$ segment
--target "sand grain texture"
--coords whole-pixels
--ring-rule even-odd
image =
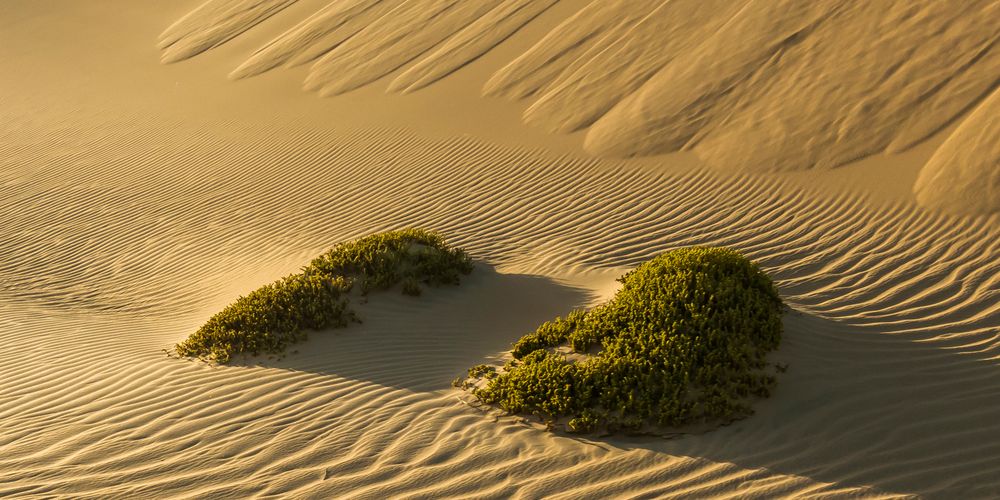
[[[902,497],[986,498],[1000,496],[1000,362],[1000,214],[996,213],[996,139],[995,2],[865,2],[733,2],[708,12],[697,1],[580,3],[343,1],[160,3],[13,0],[0,3],[0,214],[0,496],[87,498],[232,497],[351,498]],[[666,439],[554,435],[509,417],[496,420],[461,401],[449,382],[469,366],[494,359],[538,323],[610,296],[616,276],[663,251],[689,245],[727,245],[743,251],[773,275],[791,308],[777,361],[790,363],[773,396],[757,405],[755,416],[708,433]],[[292,271],[338,241],[405,225],[440,230],[473,255],[479,267],[463,284],[414,298],[389,293],[363,306],[364,324],[313,335],[282,359],[253,359],[226,368],[171,358],[162,353],[237,296]],[[625,132],[667,112],[689,119],[667,123],[677,153],[644,160],[594,157],[581,148],[620,119],[614,146],[645,136]],[[868,71],[849,71],[825,44],[842,28],[862,38],[836,37],[849,50],[869,41],[870,28],[892,43],[939,50],[923,59],[919,49],[876,84]],[[754,164],[724,164],[733,153],[763,143]],[[667,13],[684,12],[714,29],[701,34]],[[297,88],[304,79],[325,94],[349,93],[322,100]],[[843,79],[843,95],[833,95],[820,76]],[[785,120],[804,127],[794,138],[777,133]],[[662,52],[651,48],[659,31],[674,33]],[[653,101],[670,80],[677,86],[668,101]],[[166,51],[152,41],[178,18],[169,33]],[[760,43],[732,46],[726,37],[751,36]],[[809,143],[807,128],[836,124]],[[547,130],[584,130],[564,141]],[[160,64],[166,58],[199,53],[178,64]],[[768,161],[792,170],[762,174]],[[867,93],[875,101],[850,101],[849,94]],[[819,114],[801,117],[803,102]],[[698,64],[695,54],[719,56]]]

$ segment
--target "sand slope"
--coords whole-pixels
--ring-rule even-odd
[[[297,0],[250,0],[238,2],[228,2],[210,1],[203,4],[180,19],[165,30],[160,36],[159,47],[164,50],[161,60],[166,63],[175,62],[189,58],[226,42]]]
[[[914,188],[918,199],[922,204],[943,209],[955,213],[970,211],[986,213],[1000,210],[1000,130],[1000,90],[996,90],[990,98],[978,106],[973,112],[940,148],[923,169]]]
[[[556,132],[570,132],[589,127],[584,145],[589,152],[604,156],[653,155],[691,149],[709,166],[725,170],[770,171],[836,167],[875,153],[904,151],[950,124],[992,91],[1000,73],[1000,5],[991,0],[974,0],[955,5],[934,0],[806,2],[761,0],[713,3],[696,0],[646,0],[626,3],[596,1],[585,5],[495,75],[484,86],[485,94],[532,98],[533,103],[524,113],[525,122]],[[297,57],[299,63],[318,58],[306,79],[306,88],[326,96],[344,93],[405,67],[388,85],[390,91],[409,92],[428,85],[482,55],[551,5],[552,1],[463,2],[426,0],[405,2],[336,2],[265,46],[231,74],[237,78],[257,74]],[[254,25],[241,19],[194,13],[187,17],[207,20],[199,32],[168,50],[164,60],[176,60],[177,50],[189,56],[204,49],[204,38]],[[966,162],[964,155],[996,166],[997,155],[982,141],[967,141],[961,152],[954,147],[941,150],[938,162]],[[212,0],[200,8],[262,10],[266,6],[253,0]],[[975,212],[996,210],[991,204],[974,204],[961,210]],[[173,42],[176,26],[163,35]]]
[[[600,159],[519,128],[519,110],[478,97],[482,85],[524,64],[547,33],[572,32],[587,40],[630,29],[562,22],[577,16],[602,19],[600,5],[555,4],[532,19],[505,1],[484,12],[507,13],[494,37],[466,34],[456,46],[485,50],[515,23],[528,23],[460,71],[406,96],[383,95],[381,85],[322,101],[295,88],[311,71],[305,67],[232,82],[224,74],[285,32],[330,41],[360,27],[322,1],[300,0],[197,58],[161,66],[154,36],[199,3],[147,5],[130,2],[74,3],[20,0],[0,4],[0,69],[5,69],[0,120],[0,426],[0,496],[93,498],[226,497],[480,498],[683,497],[994,497],[1000,495],[996,456],[1000,456],[1000,215],[956,215],[916,206],[906,182],[898,197],[864,186],[916,178],[925,163],[972,178],[989,163],[950,164],[935,155],[991,142],[990,112],[975,111],[946,133],[908,153],[824,172],[770,174],[718,172],[686,153],[643,160]],[[777,357],[791,367],[753,417],[706,434],[673,439],[570,437],[549,434],[511,418],[496,420],[461,402],[449,382],[466,367],[502,355],[507,345],[539,322],[609,295],[617,275],[664,250],[694,244],[730,245],[746,252],[773,274],[794,311],[786,317],[787,336]],[[419,297],[383,296],[364,307],[365,324],[315,335],[283,359],[251,360],[243,366],[217,367],[168,357],[160,350],[180,340],[237,295],[294,270],[337,240],[408,224],[443,230],[481,263],[466,283]],[[505,95],[540,96],[557,75],[534,80],[525,72]],[[693,5],[636,2],[635,23],[661,21],[660,10]],[[619,85],[637,85],[642,66],[608,55],[602,60],[621,62]],[[342,2],[356,16],[374,16],[382,2]],[[377,83],[390,84],[411,68],[406,64]],[[591,46],[563,47],[579,57]],[[968,98],[987,110],[997,101]],[[461,34],[474,20],[449,26]],[[569,80],[587,86],[584,71]]]

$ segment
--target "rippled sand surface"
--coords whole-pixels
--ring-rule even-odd
[[[0,460],[0,496],[121,498],[278,496],[330,498],[465,497],[534,498],[847,496],[972,498],[1000,496],[1000,230],[996,107],[998,7],[997,2],[666,2],[281,0],[136,3],[15,0],[0,4]],[[688,245],[727,245],[747,253],[775,277],[791,311],[778,358],[791,366],[752,417],[713,431],[674,438],[563,436],[513,417],[496,419],[466,404],[449,382],[469,366],[504,355],[511,342],[541,322],[608,297],[618,275],[665,250]],[[234,298],[289,272],[343,239],[403,226],[435,228],[474,255],[478,269],[462,284],[412,298],[385,293],[363,306],[364,325],[315,334],[283,359],[251,359],[233,366],[212,366],[163,354]]]

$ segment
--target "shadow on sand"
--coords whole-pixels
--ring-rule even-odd
[[[1000,383],[1000,365],[970,344],[960,348],[930,341],[930,335],[889,335],[873,329],[847,325],[794,310],[785,317],[785,336],[774,360],[790,364],[770,398],[756,402],[754,416],[701,434],[692,434],[673,439],[617,436],[591,440],[596,445],[631,450],[646,450],[676,456],[691,457],[719,464],[731,463],[748,470],[764,470],[830,484],[831,492],[843,487],[864,488],[878,495],[941,495],[942,477],[938,471],[948,470],[955,479],[946,488],[964,498],[996,497],[1000,492],[976,482],[974,476],[983,474],[982,462],[994,459],[1000,445],[994,434],[1000,429],[1000,407],[995,400]],[[750,475],[762,480],[768,473]]]
[[[460,286],[425,288],[420,297],[405,296],[394,290],[373,294],[367,303],[353,305],[364,323],[344,328],[311,334],[308,342],[292,347],[288,356],[278,360],[260,360],[259,364],[277,368],[327,374],[415,391],[448,390],[453,379],[463,374],[471,366],[484,362],[508,350],[513,342],[542,323],[576,308],[585,306],[594,298],[589,291],[561,284],[542,276],[499,273],[490,266],[479,264],[471,275],[464,278]]]
[[[976,346],[944,346],[911,336],[883,334],[874,329],[854,327],[793,310],[785,317],[786,333],[774,360],[790,364],[771,398],[756,402],[754,416],[707,432],[670,439],[646,436],[577,437],[563,434],[564,438],[582,441],[604,448],[639,450],[735,466],[760,473],[730,475],[732,482],[768,478],[767,471],[827,484],[832,492],[844,487],[863,488],[875,494],[934,494],[941,485],[940,474],[920,474],[933,469],[953,471],[958,482],[949,487],[975,497],[1000,493],[980,489],[972,477],[983,470],[981,462],[995,455],[1000,408],[996,402],[1000,365],[975,352]],[[450,382],[469,367],[503,354],[517,338],[544,322],[595,301],[593,293],[538,276],[503,274],[482,265],[458,287],[427,289],[419,299],[390,292],[374,295],[369,303],[357,307],[365,324],[318,333],[285,359],[260,363],[277,368],[325,374],[413,391],[450,390]]]

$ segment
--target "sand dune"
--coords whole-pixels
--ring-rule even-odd
[[[501,42],[553,4],[557,0],[510,0],[498,6],[472,22],[462,30],[441,44],[440,48],[410,67],[394,79],[389,86],[389,91],[408,92],[427,86],[485,53]]]
[[[601,37],[601,43],[594,43],[587,54],[571,62],[570,66],[562,71],[560,77],[547,85],[546,90],[524,113],[526,123],[540,126],[555,132],[572,132],[590,126],[618,104],[623,99],[638,89],[662,68],[675,59],[698,46],[702,42],[701,33],[718,30],[742,5],[738,2],[658,2],[649,6],[654,8],[635,23],[616,24],[615,31]],[[605,21],[617,19],[614,12],[608,12],[611,3],[599,3],[601,10],[594,13]],[[503,81],[507,71],[503,70],[497,73],[498,81]],[[629,6],[629,13],[638,14],[643,11]],[[534,75],[540,74],[533,66],[527,73]]]
[[[994,2],[967,2],[958,8],[938,2],[825,2],[813,4],[771,1],[750,3],[701,45],[669,65],[595,124],[588,135],[587,148],[598,153],[621,155],[654,154],[690,147],[710,165],[727,169],[781,170],[834,167],[890,147],[901,150],[951,121],[959,111],[981,99],[994,82],[999,60],[991,49],[998,35]],[[925,116],[925,106],[935,108],[932,119]],[[951,108],[941,110],[940,101],[950,102]],[[957,92],[966,98],[955,102]]]
[[[350,2],[333,2],[262,48],[229,75],[233,78],[242,78],[262,73],[283,64],[294,66],[310,62],[336,47],[399,5],[400,2],[373,0],[359,0]]]
[[[404,66],[436,45],[458,33],[466,25],[474,22],[492,10],[499,2],[494,1],[464,2],[457,0],[437,0],[428,2],[405,2],[386,14],[322,57],[314,63],[305,82],[305,87],[326,96],[339,94],[372,82]]]
[[[709,166],[720,169],[765,171],[833,168],[876,153],[904,151],[943,128],[981,101],[996,85],[1000,67],[998,5],[991,0],[977,0],[955,5],[933,0],[872,2],[853,0],[810,4],[796,1],[751,0],[713,4],[695,0],[589,3],[487,81],[485,94],[531,97],[534,103],[524,113],[525,122],[557,133],[588,128],[584,148],[597,155],[629,157],[692,150]],[[234,71],[233,77],[249,76],[279,65],[298,53],[300,63],[316,57],[304,86],[327,97],[352,90],[404,68],[388,85],[390,91],[410,92],[432,83],[484,54],[555,2],[460,2],[430,0],[411,2],[337,2],[275,40]],[[955,147],[942,150],[938,162],[968,163],[959,156],[965,153],[995,166],[997,157],[986,141],[969,141],[961,154]],[[254,25],[220,16],[201,28],[207,36]],[[264,9],[252,0],[214,0],[201,7],[229,8]],[[979,204],[962,210],[986,212],[996,209]],[[214,17],[196,12],[188,16],[212,21]],[[164,59],[177,59],[168,50]]]
[[[733,11],[723,21],[694,2],[555,2],[300,2],[62,3],[17,0],[1,4],[0,65],[5,71],[0,110],[0,422],[0,496],[96,498],[227,497],[479,498],[746,497],[994,497],[1000,495],[996,466],[1000,450],[1000,213],[996,213],[996,89],[989,21],[996,3],[912,3],[912,15],[887,23],[884,43],[950,45],[955,57],[912,57],[875,87],[868,71],[851,71],[822,45],[835,31],[897,12],[897,2],[797,4],[765,18],[758,2],[723,3]],[[792,308],[777,360],[790,364],[772,397],[755,405],[756,415],[715,431],[669,439],[557,435],[515,417],[497,418],[467,404],[449,382],[468,366],[502,357],[511,342],[543,321],[611,295],[618,275],[661,252],[686,245],[731,245],[763,264]],[[364,324],[316,334],[282,359],[252,359],[228,367],[172,358],[162,353],[239,295],[288,273],[334,243],[370,232],[413,225],[440,230],[473,255],[479,267],[462,285],[415,298],[388,294],[363,306]],[[691,79],[677,99],[719,85],[671,67],[738,32],[762,27],[754,21],[787,25],[759,36],[787,46],[760,58],[765,67],[717,100],[727,111],[695,131],[691,151],[644,159],[596,158],[581,148],[584,140],[640,103],[667,74]],[[750,146],[804,104],[816,110],[806,128],[834,121],[845,137],[802,139],[799,161],[829,167],[858,154],[876,156],[838,168],[766,174],[746,165],[710,165]],[[527,99],[523,110],[533,124],[564,131],[590,126],[570,147],[520,125],[517,105],[478,97],[484,86],[493,95]],[[835,108],[863,89],[889,100],[859,107],[850,123],[806,96],[822,96]],[[311,75],[332,92],[374,81],[376,85],[322,101],[295,88]],[[389,12],[433,4],[443,13],[421,27]],[[730,47],[732,70],[767,44]],[[758,147],[775,162],[795,149],[790,142]],[[816,75],[842,79],[843,95],[827,96]],[[708,34],[674,22],[679,12],[714,27]],[[392,51],[379,52],[374,37],[400,35]],[[896,153],[950,122],[948,128],[905,154]],[[679,100],[666,100],[638,115],[677,109]],[[195,8],[165,33],[166,51],[153,45],[156,34]],[[367,63],[354,74],[333,69],[350,61]],[[404,92],[408,95],[382,95],[382,84]],[[848,50],[864,41],[838,36]],[[315,67],[270,72],[312,61]]]

